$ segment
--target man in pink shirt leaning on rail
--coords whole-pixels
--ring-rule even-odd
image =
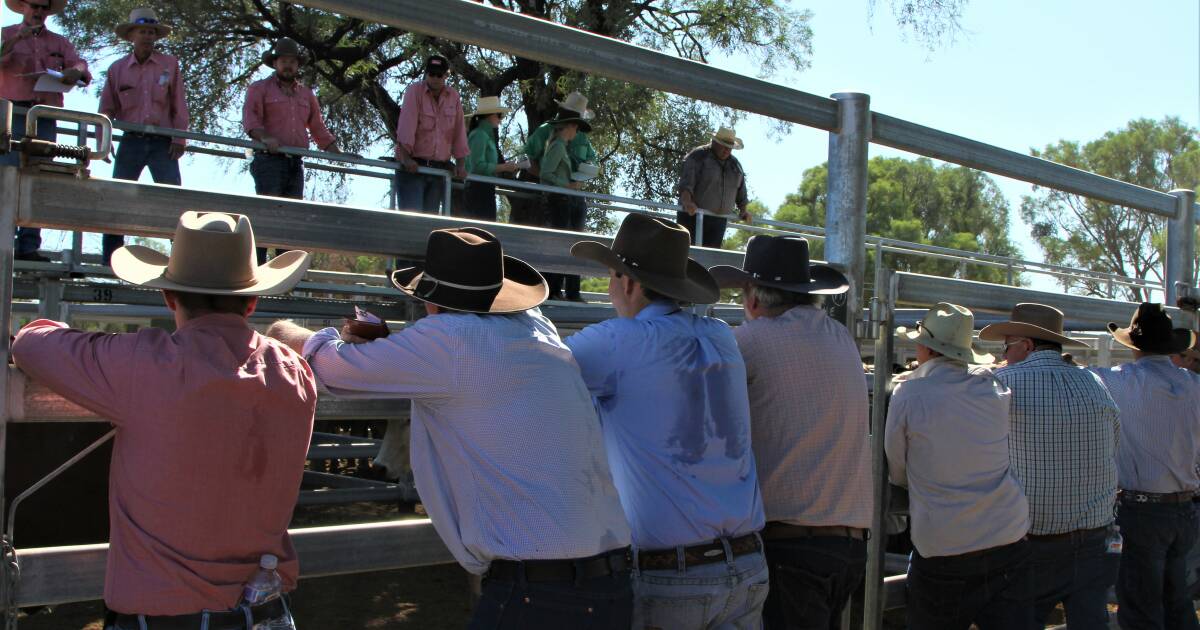
[[[187,130],[189,125],[189,115],[179,60],[175,57],[155,50],[156,43],[171,33],[171,26],[160,23],[152,8],[137,8],[132,11],[128,21],[116,26],[116,36],[133,44],[132,52],[110,65],[101,95],[99,112],[114,120],[151,126]],[[184,155],[186,139],[138,132],[123,131],[111,176],[115,179],[138,180],[143,170],[148,167],[155,183],[181,185],[181,178],[178,160]],[[103,262],[108,265],[113,252],[124,244],[124,236],[105,234],[103,238]]]
[[[141,246],[122,247],[113,255],[113,272],[130,283],[162,290],[166,304],[175,314],[176,332],[150,328],[128,334],[87,333],[42,318],[20,330],[11,350],[17,366],[67,399],[109,419],[117,428],[110,472],[110,543],[103,600],[110,611],[108,627],[124,630],[159,627],[224,629],[244,627],[289,615],[282,597],[254,607],[238,605],[243,585],[255,575],[261,554],[275,554],[285,590],[293,589],[298,575],[297,557],[287,532],[300,484],[311,433],[317,395],[313,373],[305,361],[288,348],[255,332],[246,322],[260,296],[289,291],[306,271],[310,254],[293,250],[258,268],[254,263],[254,239],[248,217],[232,214],[187,212],[179,220],[171,257]]]

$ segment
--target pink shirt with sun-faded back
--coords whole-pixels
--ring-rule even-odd
[[[74,402],[112,421],[117,429],[109,477],[111,534],[104,598],[109,609],[126,614],[175,615],[233,608],[237,604],[244,583],[254,575],[261,554],[276,554],[286,591],[294,588],[298,573],[297,557],[287,531],[300,486],[317,399],[314,375],[305,361],[288,348],[253,331],[240,316],[214,313],[190,320],[174,333],[148,328],[132,334],[86,333],[46,319],[33,321],[19,332],[11,350],[16,364],[29,375]]]

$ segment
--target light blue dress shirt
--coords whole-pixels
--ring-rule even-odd
[[[593,325],[566,339],[599,410],[612,474],[637,546],[644,549],[663,549],[751,533],[764,527],[764,515],[751,446],[750,418],[745,365],[730,327],[719,320],[692,315],[667,302],[654,302],[633,318],[620,318]]]

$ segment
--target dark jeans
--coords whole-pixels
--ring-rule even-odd
[[[702,246],[712,248],[721,248],[728,221],[728,218],[709,215],[704,215],[703,222]],[[692,243],[695,244],[696,222],[696,217],[682,211],[677,213],[677,222],[688,230],[692,237]]]
[[[442,204],[445,188],[445,177],[427,175],[398,170],[395,177],[395,183],[398,195],[398,205],[400,210],[415,211],[433,214],[438,214]],[[439,164],[436,168],[448,168],[453,169],[453,165]]]
[[[547,194],[545,202],[549,227],[560,229],[579,231],[583,230],[586,218],[586,200],[581,197],[558,194]],[[570,298],[579,297],[581,292],[581,276],[549,273],[545,275],[548,283],[551,296],[555,296],[565,291],[566,297]]]
[[[467,182],[465,186],[463,207],[453,208],[453,216],[495,222],[497,217],[497,210],[495,185],[476,182]]]
[[[925,558],[914,551],[907,579],[908,598],[907,611],[909,630],[965,630],[975,623],[980,630],[1027,630],[1039,627],[1034,618],[1032,578],[1029,562],[1032,551],[1029,541],[1023,540],[1012,544],[957,556]]]
[[[137,181],[140,177],[143,170],[148,167],[154,182],[160,184],[181,185],[180,169],[178,160],[172,159],[169,154],[171,138],[164,136],[137,134],[125,132],[118,146],[111,177],[118,179]],[[104,234],[102,244],[104,265],[110,264],[111,254],[125,243],[123,235]]]
[[[1118,620],[1123,629],[1194,629],[1199,627],[1192,603],[1187,594],[1185,559],[1197,536],[1197,518],[1192,503],[1164,504],[1137,504],[1123,501],[1119,504],[1117,522],[1124,540],[1117,582]]]
[[[485,578],[482,594],[467,630],[628,630],[632,623],[633,599],[632,584],[629,571],[623,571],[616,574],[577,582],[513,582]]]
[[[16,232],[15,255],[35,254],[41,245],[40,228],[18,227]],[[38,121],[36,137],[45,140],[54,141],[56,137],[56,120],[42,119]],[[15,142],[25,137],[25,128],[26,118],[24,114],[13,113],[12,118],[12,140]],[[15,166],[20,166],[20,152],[12,151],[6,154],[0,154],[0,165]]]
[[[1064,607],[1068,627],[1078,629],[1105,628],[1108,624],[1107,599],[1108,588],[1115,582],[1120,556],[1107,553],[1107,529],[1067,537],[1047,540],[1031,537],[1032,556],[1030,562],[1033,579],[1035,602],[1035,619],[1044,624],[1051,611],[1061,602]]]
[[[303,199],[304,179],[304,171],[302,159],[297,156],[272,154],[256,152],[250,166],[250,171],[255,183],[256,194],[297,199]],[[267,248],[256,248],[258,264],[265,264],[267,255]],[[276,256],[288,250],[276,248]]]
[[[815,630],[836,630],[840,629],[843,610],[852,594],[864,582],[867,547],[866,541],[845,537],[812,537],[804,538],[765,540],[765,553],[770,573],[770,588],[763,612],[764,627],[768,630],[796,629]]]

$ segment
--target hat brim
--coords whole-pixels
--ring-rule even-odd
[[[1143,352],[1155,354],[1174,354],[1181,353],[1191,348],[1196,342],[1196,337],[1194,332],[1188,329],[1180,328],[1174,328],[1170,337],[1161,344],[1139,344],[1131,337],[1131,328],[1121,328],[1118,324],[1110,322],[1107,327],[1115,340],[1126,347]]]
[[[994,356],[989,353],[982,353],[975,351],[973,347],[964,348],[940,341],[928,335],[918,321],[918,329],[910,330],[905,327],[896,328],[896,334],[901,337],[927,347],[947,357],[972,364],[988,364],[994,362]]]
[[[503,314],[521,312],[539,306],[549,297],[549,287],[542,275],[530,265],[519,259],[504,255],[504,276],[501,288],[486,310],[455,301],[453,297],[458,290],[448,290],[444,292],[445,298],[433,293],[427,298],[416,293],[424,273],[424,266],[416,266],[398,270],[392,274],[391,281],[396,288],[410,297],[451,310],[483,314]]]
[[[278,57],[287,56],[293,56],[297,58],[301,64],[305,64],[307,59],[305,53],[301,52],[297,54],[289,54],[291,53],[277,55],[272,53],[271,51],[267,51],[262,54],[261,60],[263,65],[273,68],[275,62]]]
[[[1033,324],[1021,322],[1008,321],[989,325],[980,330],[979,337],[984,340],[991,341],[1004,341],[1005,336],[1024,337],[1061,344],[1064,347],[1084,348],[1089,347],[1086,343],[1072,339],[1066,336]]]
[[[59,14],[64,10],[68,0],[50,0],[50,9],[47,14],[54,15]],[[18,14],[22,14],[23,10],[21,6],[21,0],[5,0],[7,8],[14,13]]]
[[[735,137],[733,142],[727,142],[713,135],[712,140],[732,150],[739,150],[744,149],[744,143],[742,139]]]
[[[569,118],[556,118],[549,121],[552,124],[556,124],[572,122],[576,123],[580,132],[588,133],[592,130],[590,123],[586,120],[580,117],[571,117]]]
[[[283,294],[291,290],[301,279],[309,267],[310,253],[294,249],[284,253],[256,268],[254,284],[240,288],[203,287],[186,285],[171,281],[164,277],[169,261],[168,256],[148,247],[136,245],[129,245],[120,248],[113,253],[111,264],[114,274],[121,279],[132,284],[152,288],[204,294],[227,295],[264,296]]]
[[[562,101],[555,100],[555,102],[559,108],[579,114],[580,117],[587,121],[594,119],[595,115],[594,111],[590,109],[586,109],[582,112],[569,107]]]
[[[512,108],[504,107],[499,108],[480,110],[466,115],[467,118],[478,116],[494,114],[509,114],[514,111]]]
[[[571,249],[571,253],[574,257],[593,261],[619,272],[629,275],[648,288],[667,297],[691,304],[708,304],[718,302],[720,290],[713,276],[700,263],[688,258],[685,278],[681,278],[630,268],[621,261],[610,247],[595,241],[582,241],[574,244]]]
[[[142,24],[124,23],[116,26],[115,33],[119,39],[129,41],[128,33],[138,27],[153,27],[157,31],[159,39],[167,37],[172,31],[172,27],[161,23],[149,24]]]
[[[849,288],[849,282],[845,275],[833,268],[825,265],[809,264],[810,281],[806,283],[785,283],[755,277],[740,268],[727,265],[714,266],[709,270],[720,288],[739,288],[747,284],[753,284],[801,294],[831,295],[845,293]]]

